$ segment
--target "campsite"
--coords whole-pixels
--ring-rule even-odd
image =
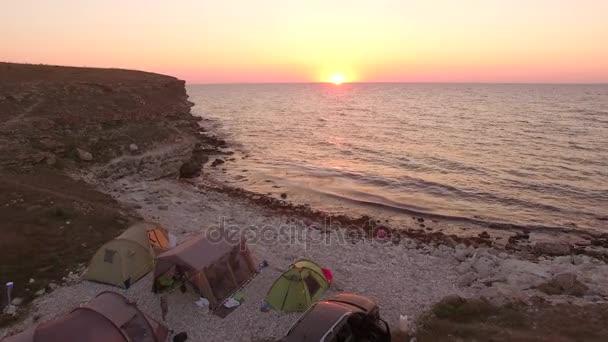
[[[140,291],[150,284],[147,296],[159,301],[161,319],[155,320],[139,309],[137,305],[116,292],[105,290],[86,303],[81,303],[67,314],[36,324],[23,331],[2,340],[8,342],[48,342],[78,340],[95,342],[114,341],[145,342],[161,342],[171,337],[177,340],[188,336],[187,331],[177,332],[166,325],[168,313],[175,317],[176,297],[189,298],[198,298],[191,306],[196,307],[199,315],[214,315],[224,320],[248,298],[243,295],[248,284],[269,265],[266,261],[256,264],[255,258],[244,238],[234,239],[227,236],[212,241],[204,234],[193,234],[177,245],[176,237],[159,224],[150,222],[137,222],[117,237],[101,246],[91,259],[89,265],[82,275],[84,281],[113,286],[124,291]],[[302,259],[293,263],[273,282],[260,306],[261,314],[274,310],[278,313],[302,313],[313,306],[330,286],[333,276],[330,270],[323,268],[309,260]]]

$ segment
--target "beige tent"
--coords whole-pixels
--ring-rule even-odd
[[[126,298],[114,292],[102,292],[86,304],[76,309],[64,316],[38,325],[17,335],[12,336],[2,341],[9,342],[57,342],[76,341],[99,342],[164,342],[168,334],[168,328],[143,313],[132,303],[128,302]]]
[[[155,291],[158,279],[162,276],[177,270],[183,272],[190,283],[196,288],[200,295],[208,300],[212,308],[216,307],[236,290],[246,283],[256,271],[255,263],[244,239],[231,243],[225,240],[214,242],[207,240],[203,235],[199,235],[163,253],[156,258],[155,275]]]
[[[130,227],[118,237],[100,247],[91,260],[85,278],[86,279],[121,287],[128,288],[134,283],[153,269],[155,255],[162,252],[168,248],[168,235],[165,229],[158,224],[146,222],[140,222]]]

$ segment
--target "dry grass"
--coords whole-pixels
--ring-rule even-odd
[[[579,306],[568,304],[551,305],[546,303],[540,302],[530,306],[519,303],[508,304],[500,307],[495,306],[482,299],[471,299],[458,304],[439,303],[433,307],[432,311],[420,320],[417,335],[418,341],[548,341],[606,341],[608,337],[608,305],[602,304]]]

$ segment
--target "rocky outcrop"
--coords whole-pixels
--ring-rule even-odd
[[[570,254],[571,250],[571,246],[565,243],[559,242],[539,242],[535,244],[534,250],[539,254],[551,255],[555,256],[566,255]]]
[[[559,295],[563,294],[575,296],[581,296],[585,295],[588,290],[588,286],[583,283],[579,281],[576,275],[572,273],[563,273],[557,275],[547,282],[542,284],[538,287],[541,291],[550,295]]]

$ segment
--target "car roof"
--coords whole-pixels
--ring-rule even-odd
[[[327,301],[340,303],[346,305],[353,306],[358,309],[367,313],[368,313],[375,309],[377,305],[375,302],[368,298],[363,296],[351,293],[340,293],[330,297]]]
[[[326,301],[315,303],[307,312],[305,312],[299,320],[289,332],[283,341],[294,342],[301,342],[318,341],[345,315],[349,314],[354,311],[359,311],[354,308],[347,305]]]

